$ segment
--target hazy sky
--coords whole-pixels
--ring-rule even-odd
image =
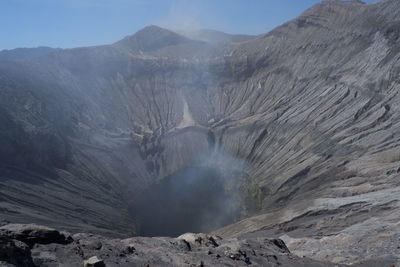
[[[221,30],[230,33],[237,33],[258,34],[266,32],[278,25],[297,16],[303,11],[320,0],[0,0],[0,50],[21,47],[47,46],[64,48],[112,43],[148,25],[154,24],[171,28],[184,29],[209,28]]]

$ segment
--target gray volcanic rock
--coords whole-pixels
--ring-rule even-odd
[[[105,267],[104,261],[99,259],[95,256],[85,261],[84,262],[84,267]]]
[[[3,266],[11,265],[32,267],[37,266],[67,266],[72,267],[85,265],[85,267],[118,266],[223,266],[280,266],[295,267],[339,266],[328,263],[310,260],[292,255],[281,240],[261,238],[244,240],[240,239],[224,239],[203,234],[187,234],[177,238],[149,238],[137,237],[125,239],[112,239],[101,236],[86,234],[75,234],[71,243],[67,244],[53,243],[51,237],[40,244],[35,244],[31,249],[21,242],[17,241],[4,247],[3,242],[4,235],[0,233],[0,261],[7,262]],[[102,247],[94,247],[87,244],[102,243]]]
[[[1,236],[0,239],[0,266],[5,267],[12,266],[27,267],[31,267],[35,266],[32,259],[30,250],[28,246],[22,242],[16,240],[12,240]]]
[[[352,263],[370,259],[394,264],[399,261],[400,204],[400,157],[398,152],[400,127],[399,94],[400,76],[400,0],[388,0],[366,4],[359,1],[326,0],[316,5],[297,18],[256,39],[237,43],[213,44],[192,40],[170,31],[153,26],[112,45],[64,50],[28,61],[0,62],[0,213],[2,218],[19,223],[38,223],[75,232],[91,232],[114,236],[145,235],[154,236],[167,231],[173,237],[185,232],[209,232],[236,222],[215,232],[226,239],[274,237],[283,239],[294,254],[337,263]],[[155,239],[144,239],[149,249]],[[52,257],[46,253],[42,256],[50,261]]]
[[[63,244],[70,243],[73,239],[65,234],[61,233],[54,229],[42,226],[31,224],[27,225],[19,224],[7,224],[7,225],[0,227],[0,236],[21,241],[29,245],[37,244],[41,244],[56,243]]]

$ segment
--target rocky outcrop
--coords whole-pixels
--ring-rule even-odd
[[[32,259],[30,250],[28,246],[24,243],[17,240],[12,240],[7,237],[1,236],[0,239],[0,266],[4,266],[6,267],[10,266],[31,267],[35,266]]]
[[[31,246],[34,244],[47,244],[51,243],[66,244],[72,241],[71,237],[66,234],[61,233],[51,228],[30,224],[26,225],[22,224],[8,224],[0,227],[0,235],[7,238],[17,240],[25,243]]]
[[[1,217],[19,223],[35,222],[76,232],[91,232],[120,237],[140,234],[157,235],[152,229],[163,229],[176,237],[176,224],[193,227],[182,231],[209,232],[228,225],[214,233],[225,238],[251,238],[266,236],[283,239],[292,253],[340,263],[351,263],[370,258],[399,261],[397,250],[400,212],[398,199],[400,158],[398,153],[400,66],[399,31],[400,1],[388,0],[366,4],[359,1],[323,1],[292,20],[266,34],[245,42],[214,44],[193,40],[170,31],[153,26],[112,45],[58,51],[28,61],[0,62],[0,199]],[[192,223],[183,225],[183,217]],[[179,216],[176,209],[186,211]]]
[[[59,243],[50,236],[46,235],[48,227],[35,226],[38,232],[43,231],[43,238],[39,240],[29,240],[31,247],[22,242],[14,240],[7,243],[3,241],[9,238],[9,235],[0,232],[0,262],[4,261],[4,266],[32,267],[39,266],[71,266],[99,267],[122,266],[233,266],[280,266],[295,267],[339,266],[324,262],[319,262],[304,258],[300,258],[292,255],[281,240],[263,238],[249,239],[223,239],[219,237],[202,234],[185,234],[178,238],[171,238],[163,237],[151,238],[137,237],[125,239],[112,239],[101,236],[89,234],[74,234],[69,243]],[[22,231],[30,232],[33,226],[21,225],[17,227]],[[10,225],[10,228],[15,228],[15,225]],[[41,243],[33,243],[37,241]]]
[[[32,267],[38,266],[33,261],[31,249],[38,244],[61,244],[65,245],[73,242],[72,238],[66,233],[62,233],[54,229],[42,226],[36,225],[11,224],[4,222],[4,225],[0,227],[0,264],[3,260],[5,266]]]
[[[104,261],[102,260],[101,260],[95,256],[88,259],[89,260],[84,261],[84,267],[105,267]]]

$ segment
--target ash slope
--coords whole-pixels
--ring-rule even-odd
[[[213,159],[221,166],[218,154],[222,154],[245,163],[240,169],[229,168],[237,164],[222,164],[222,170],[228,172],[225,188],[227,195],[244,194],[230,199],[239,211],[237,219],[259,214],[217,232],[225,236],[274,235],[283,237],[294,253],[341,263],[355,262],[362,259],[398,255],[400,158],[398,154],[400,114],[398,109],[400,33],[400,1],[390,0],[367,4],[357,1],[346,2],[327,0],[309,9],[299,17],[258,38],[241,43],[213,44],[192,40],[158,27],[149,27],[113,45],[58,51],[49,55],[23,62],[0,62],[0,91],[1,151],[0,210],[3,217],[15,222],[35,222],[76,231],[106,232],[113,235],[135,233],[137,222],[129,207],[135,197],[156,183],[199,161],[199,155]]]

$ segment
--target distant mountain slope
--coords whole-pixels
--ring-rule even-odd
[[[253,39],[257,37],[256,36],[240,34],[229,34],[222,32],[214,30],[208,29],[202,29],[202,30],[187,32],[179,32],[183,35],[191,39],[207,42],[214,44],[231,43],[236,43],[248,41]]]
[[[9,50],[4,50],[0,51],[0,60],[5,60],[10,61],[21,60],[32,59],[47,55],[57,50],[52,48],[46,47],[40,47],[36,48],[20,48]]]

